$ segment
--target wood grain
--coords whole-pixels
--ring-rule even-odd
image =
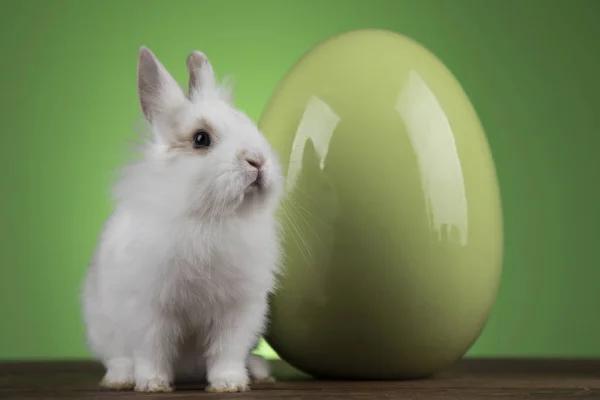
[[[204,392],[202,385],[191,385],[179,386],[175,392],[168,394],[142,394],[129,391],[116,392],[99,389],[97,384],[103,373],[101,366],[91,362],[28,362],[0,363],[0,399],[7,400],[43,399],[51,400],[60,399],[88,400],[107,399],[122,400],[152,398],[187,400],[192,399],[280,399],[290,400],[317,399],[371,400],[376,399],[434,400],[529,399],[600,399],[600,360],[522,360],[470,359],[462,361],[445,372],[427,380],[382,382],[344,381],[321,381],[312,379],[282,362],[274,362],[273,366],[278,382],[270,385],[254,386],[251,392],[230,394],[212,394]]]

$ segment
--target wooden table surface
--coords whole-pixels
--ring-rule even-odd
[[[175,392],[167,394],[142,394],[129,391],[115,392],[98,389],[97,384],[103,373],[101,366],[90,362],[0,363],[0,400],[42,399],[46,400],[63,399],[91,400],[104,399],[122,400],[152,398],[187,400],[192,399],[280,399],[288,400],[315,399],[373,400],[378,399],[432,400],[441,399],[471,400],[488,399],[496,400],[505,399],[517,400],[522,399],[600,399],[600,360],[515,360],[479,359],[462,361],[453,367],[431,379],[416,381],[390,382],[330,381],[313,380],[281,362],[273,362],[277,384],[254,386],[251,392],[228,394],[213,394],[204,392],[202,385],[177,387]]]

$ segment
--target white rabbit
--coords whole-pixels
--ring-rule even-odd
[[[152,136],[142,147],[141,159],[126,166],[115,188],[116,206],[101,235],[99,245],[88,270],[83,289],[83,309],[90,349],[107,370],[101,384],[108,388],[137,390],[143,392],[168,392],[177,379],[191,378],[208,382],[207,390],[221,392],[248,391],[250,380],[271,380],[266,360],[250,353],[264,327],[267,311],[267,297],[273,288],[281,257],[276,213],[283,190],[283,179],[276,155],[253,122],[242,112],[233,107],[229,90],[217,81],[210,63],[203,53],[194,50],[186,59],[190,82],[187,95],[149,49],[141,47],[138,62],[138,88],[141,107]]]

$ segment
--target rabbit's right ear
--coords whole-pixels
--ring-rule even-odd
[[[186,101],[185,95],[176,81],[150,50],[143,45],[139,50],[137,82],[141,109],[147,121],[152,122],[163,112],[182,106]]]

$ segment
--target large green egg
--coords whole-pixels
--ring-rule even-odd
[[[280,213],[284,228],[285,268],[277,293],[271,298],[271,315],[267,341],[282,358],[300,370],[321,378],[370,379],[399,379],[427,377],[460,359],[480,335],[494,302],[501,273],[503,238],[500,196],[493,161],[484,132],[469,99],[450,71],[424,47],[401,35],[381,30],[361,30],[344,33],[322,42],[306,54],[280,82],[258,124],[280,155],[286,178],[286,196]]]

